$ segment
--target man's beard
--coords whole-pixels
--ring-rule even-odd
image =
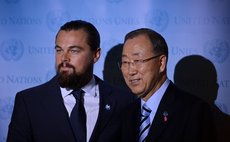
[[[73,72],[71,73],[69,73],[65,71],[60,71],[60,69],[63,65],[63,63],[62,63],[58,65],[57,71],[57,75],[59,83],[62,88],[75,89],[79,89],[81,88],[88,83],[88,82],[91,77],[91,75],[89,71],[88,70],[84,73],[80,75],[76,73],[75,67],[70,64],[66,63],[65,62],[65,67],[68,67],[73,69]]]

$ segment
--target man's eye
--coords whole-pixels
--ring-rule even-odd
[[[136,63],[134,64],[141,63],[141,60],[135,60],[132,62]]]
[[[62,50],[60,49],[56,49],[57,54],[58,53],[62,52]]]
[[[124,64],[128,64],[130,62],[126,61],[123,61],[120,63]]]
[[[71,49],[70,52],[73,53],[78,53],[80,51],[76,49]]]

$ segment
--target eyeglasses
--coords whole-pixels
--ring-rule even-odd
[[[145,59],[142,59],[129,61],[123,60],[119,63],[118,64],[121,69],[127,69],[130,65],[131,64],[136,67],[140,67],[145,63],[162,55],[162,54],[158,55]]]

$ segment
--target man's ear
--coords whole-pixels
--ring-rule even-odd
[[[165,55],[161,55],[160,58],[160,70],[158,71],[163,72],[166,70],[167,62],[167,57]]]
[[[95,63],[99,60],[101,53],[101,48],[97,48],[94,54],[94,63]]]

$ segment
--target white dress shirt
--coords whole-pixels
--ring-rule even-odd
[[[84,95],[84,105],[86,113],[87,118],[86,123],[87,133],[86,138],[87,136],[87,142],[88,142],[90,138],[97,120],[98,115],[99,111],[99,89],[94,77],[93,77],[89,83],[82,88],[81,89],[85,92]],[[73,96],[71,93],[73,90],[69,90],[65,88],[61,88],[61,91],[64,102],[64,104],[68,112],[69,116],[70,116],[72,110],[76,102],[75,98]]]

